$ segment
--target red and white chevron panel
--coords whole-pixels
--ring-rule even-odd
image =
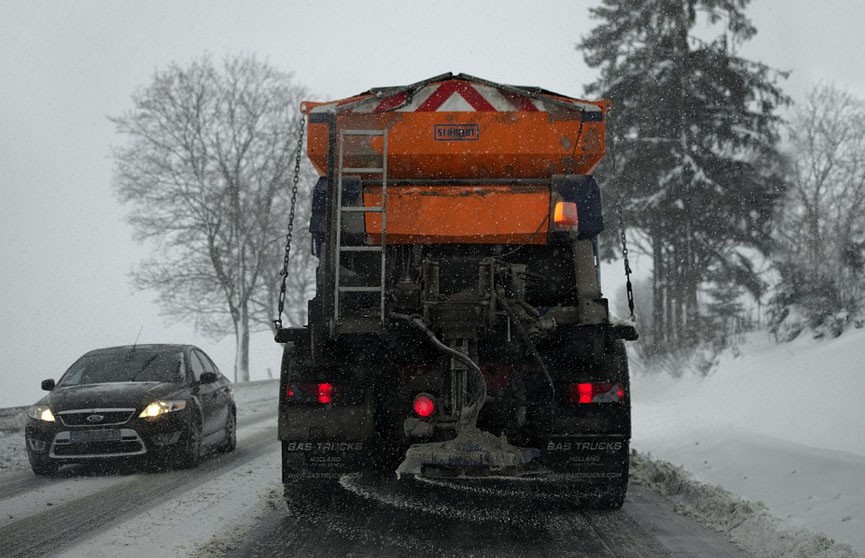
[[[599,111],[596,106],[569,98],[555,97],[555,107],[544,102],[542,94],[520,94],[515,87],[500,88],[484,83],[473,82],[463,79],[449,79],[424,84],[412,90],[402,90],[388,96],[387,91],[377,94],[365,94],[318,106],[311,112],[320,112],[333,111],[353,113],[406,112],[543,112],[560,110],[563,103],[574,106],[572,110]]]

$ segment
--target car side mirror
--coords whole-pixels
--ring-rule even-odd
[[[199,384],[208,384],[215,383],[218,378],[217,374],[214,372],[203,372],[200,376]]]
[[[46,379],[41,382],[41,389],[45,391],[50,391],[54,389],[56,384],[54,379]]]

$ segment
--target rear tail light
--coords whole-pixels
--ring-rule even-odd
[[[414,398],[413,407],[414,412],[421,418],[427,418],[433,415],[436,410],[436,403],[432,396],[424,393],[420,393]]]
[[[329,404],[333,402],[333,392],[334,386],[330,383],[319,383],[317,386],[317,402],[321,404]]]
[[[625,393],[624,385],[619,383],[599,383],[577,383],[569,385],[568,393],[570,402],[578,404],[603,403],[616,402],[624,401]]]
[[[290,384],[286,387],[285,394],[285,400],[300,403],[316,403],[324,405],[333,403],[338,391],[338,387],[331,383],[321,382],[323,383],[310,383]]]

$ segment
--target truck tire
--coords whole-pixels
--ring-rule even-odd
[[[600,510],[617,510],[623,506],[627,494],[629,471],[629,458],[625,457],[620,464],[621,478],[609,480],[601,486],[592,508]],[[612,343],[611,350],[607,356],[609,367],[617,371],[619,376],[630,386],[629,368],[626,349],[623,340],[616,340]],[[626,441],[622,450],[625,456],[630,456],[630,442]],[[630,438],[631,431],[629,419],[628,422],[626,435]]]
[[[626,497],[628,486],[628,480],[629,464],[624,464],[624,471],[621,478],[607,481],[603,487],[599,487],[600,491],[592,503],[593,508],[599,510],[615,510],[620,509],[623,505]]]
[[[328,512],[335,493],[339,488],[338,479],[303,478],[284,482],[284,496],[288,510],[293,514],[300,516],[309,517]]]
[[[597,430],[589,431],[584,438],[580,432],[580,424],[570,423],[570,431],[574,434],[568,434],[567,415],[556,415],[557,410],[543,410],[533,417],[534,423],[542,425],[538,445],[542,451],[542,463],[554,473],[562,476],[563,490],[562,507],[566,509],[580,508],[584,509],[611,510],[621,508],[625,500],[628,484],[631,427],[629,387],[625,389],[625,400],[599,404],[591,418],[597,421]],[[588,370],[599,369],[608,382],[620,382],[630,387],[626,350],[621,340],[597,337],[592,344],[604,348],[594,350],[592,359],[582,363]],[[565,422],[565,426],[547,427],[543,425],[554,424],[556,419]],[[556,363],[561,371],[563,359],[559,359]],[[557,440],[555,447],[551,440]],[[571,348],[571,354],[577,351]]]
[[[619,510],[623,505],[625,500],[627,489],[627,480],[612,482],[610,487],[597,498],[592,507],[597,510]]]
[[[377,476],[384,478],[389,478],[393,476],[397,468],[404,459],[406,446],[400,439],[399,426],[386,419],[378,418],[375,425],[376,432],[371,445],[371,449],[374,471]],[[380,417],[384,414],[379,411],[376,416]]]

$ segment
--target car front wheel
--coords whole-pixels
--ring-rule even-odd
[[[56,473],[59,468],[59,464],[48,461],[44,462],[36,461],[31,461],[31,467],[34,473],[35,474],[41,476],[50,475]]]
[[[202,430],[201,419],[197,412],[193,411],[190,415],[189,422],[186,430],[177,461],[178,468],[195,468],[200,463],[202,448]]]
[[[226,420],[225,429],[225,437],[224,441],[219,448],[219,452],[228,453],[233,451],[236,449],[237,441],[237,425],[235,412],[232,410]]]

